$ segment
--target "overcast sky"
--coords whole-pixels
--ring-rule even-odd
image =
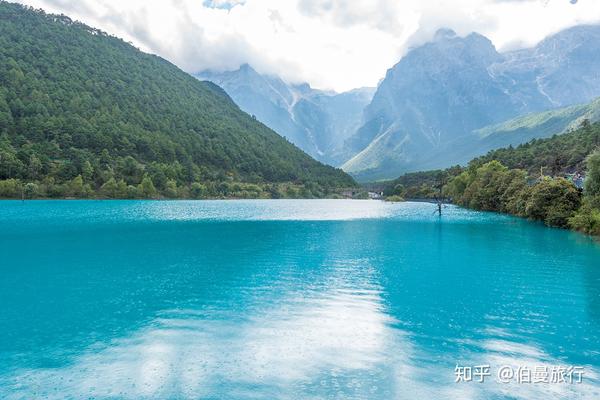
[[[362,86],[375,86],[389,68],[397,62],[409,48],[429,40],[438,28],[449,27],[461,35],[476,31],[490,38],[500,51],[532,46],[549,34],[577,24],[600,22],[600,0],[594,0],[86,0],[20,0],[20,2],[55,13],[62,13],[131,42],[143,50],[160,55],[191,73],[205,69],[230,70],[247,61],[260,72],[276,74],[290,82],[308,82],[314,87],[341,91]]]

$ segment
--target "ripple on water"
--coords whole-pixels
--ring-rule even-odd
[[[598,247],[579,235],[496,214],[472,212],[449,205],[440,220],[433,205],[421,203],[387,203],[372,201],[284,201],[128,202],[124,201],[0,202],[0,277],[0,398],[95,399],[300,398],[374,399],[433,398],[484,399],[599,398],[600,272]],[[585,369],[584,382],[578,385],[453,383],[455,365],[489,364],[493,372],[503,365],[551,368],[558,365],[582,365]]]

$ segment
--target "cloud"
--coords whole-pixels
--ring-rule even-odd
[[[438,28],[449,27],[461,35],[476,31],[489,37],[501,51],[533,45],[551,33],[580,23],[596,23],[600,21],[600,2],[592,0],[457,0],[450,2],[442,0],[279,0],[79,0],[20,0],[20,2],[52,12],[63,13],[92,26],[99,28],[133,43],[145,51],[158,54],[191,73],[206,69],[229,70],[247,62],[261,72],[275,74],[293,83],[307,82],[316,87],[341,90],[362,86],[373,86],[385,75],[385,71],[398,61],[410,48],[431,39]]]

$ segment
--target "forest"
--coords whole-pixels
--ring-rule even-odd
[[[529,174],[539,174],[541,169],[544,174],[553,176],[585,170],[587,156],[600,147],[600,132],[597,124],[592,124],[585,119],[577,130],[564,134],[545,139],[536,139],[516,147],[510,147],[493,150],[484,156],[474,159],[470,164],[481,165],[493,160],[497,160],[509,168],[518,168],[526,170]]]
[[[385,195],[409,198],[445,198],[459,205],[478,210],[501,212],[544,222],[548,226],[576,229],[587,234],[600,235],[600,123],[593,124],[585,121],[577,130],[545,139],[534,140],[523,145],[496,150],[471,161],[467,167],[453,167],[445,170],[429,171],[407,174],[386,184]]]
[[[63,16],[52,15],[15,4],[0,2],[0,197],[23,198],[104,197],[108,198],[319,197],[334,195],[339,189],[356,185],[353,179],[342,171],[319,163],[268,128],[240,110],[219,86],[198,80],[159,57],[141,52],[126,42]]]

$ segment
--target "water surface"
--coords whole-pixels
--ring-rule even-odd
[[[584,236],[501,215],[468,211],[450,205],[439,219],[432,204],[331,200],[285,200],[277,201],[0,201],[0,399],[409,399],[600,399],[600,246]],[[551,369],[555,366],[581,366],[585,372],[581,383],[500,384],[494,373],[503,365]],[[454,381],[456,366],[490,365],[492,376],[483,383]]]

